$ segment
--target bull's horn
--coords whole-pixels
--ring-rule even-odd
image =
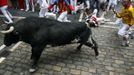
[[[8,33],[12,32],[14,29],[14,27],[12,25],[9,30],[4,31],[0,31],[0,32],[5,34]]]

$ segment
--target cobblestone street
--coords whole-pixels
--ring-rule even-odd
[[[130,39],[130,46],[128,47],[124,47],[120,46],[120,41],[118,38],[117,33],[118,29],[114,28],[99,27],[97,28],[92,28],[93,34],[93,36],[99,45],[99,55],[96,59],[95,57],[94,50],[91,49],[91,48],[84,46],[82,47],[81,52],[77,52],[75,51],[78,44],[71,44],[64,46],[52,47],[48,47],[45,49],[44,50],[39,61],[38,66],[38,70],[34,73],[29,73],[30,64],[31,46],[23,42],[15,51],[10,51],[10,48],[6,48],[4,52],[0,56],[1,58],[5,56],[5,60],[0,63],[0,75],[134,75],[134,39]],[[2,45],[3,39],[4,34],[0,34],[0,45]],[[112,26],[111,25],[105,24],[103,25],[110,26]],[[117,25],[112,25],[114,27]]]

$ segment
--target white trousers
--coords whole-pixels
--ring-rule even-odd
[[[25,0],[26,7],[26,11],[28,11],[30,8],[30,0]],[[34,6],[33,0],[31,0],[32,2],[31,1],[31,6],[33,13],[35,11]]]
[[[38,1],[40,5],[39,17],[44,17],[46,12],[49,10],[47,10],[48,6],[48,2],[47,4],[46,0],[40,0]]]
[[[45,8],[40,8],[39,15],[39,17],[44,17],[46,12],[49,11]]]
[[[128,30],[130,29],[130,26],[126,24],[122,24],[124,25],[119,29],[118,34],[119,35],[124,37],[124,36],[128,34]]]
[[[63,22],[72,22],[68,20],[67,17],[67,11],[64,12],[63,11],[57,19],[58,21]]]
[[[8,23],[12,23],[13,22],[11,18],[13,18],[9,11],[7,9],[8,6],[6,5],[1,7],[0,8],[0,9],[4,16],[7,18],[8,22]]]

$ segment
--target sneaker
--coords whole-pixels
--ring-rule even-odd
[[[82,19],[77,20],[80,22],[82,22]]]
[[[28,9],[25,10],[26,12],[30,10]]]
[[[32,73],[36,71],[37,69],[37,67],[36,66],[32,66],[29,70],[30,73]]]
[[[130,44],[126,43],[126,47],[129,47],[129,45]]]
[[[60,22],[64,22],[62,20],[58,18],[57,20]]]
[[[25,9],[20,9],[22,11]]]
[[[35,12],[34,8],[33,10],[32,8],[32,12]]]
[[[13,23],[13,21],[7,22],[9,21],[3,21],[7,24]]]
[[[121,46],[126,47],[130,46],[129,45],[129,43],[122,43]]]
[[[65,20],[62,22],[72,22],[69,20]]]
[[[129,38],[134,39],[134,33],[132,33],[128,35],[131,37]]]

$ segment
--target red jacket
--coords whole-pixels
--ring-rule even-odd
[[[7,5],[7,0],[0,0],[0,7]]]

